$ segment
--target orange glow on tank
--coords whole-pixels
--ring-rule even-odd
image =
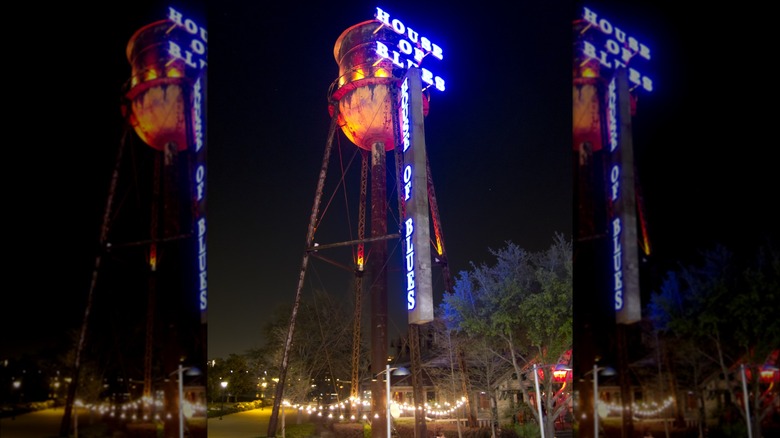
[[[171,78],[179,78],[184,77],[184,76],[183,72],[179,69],[175,67],[171,67],[167,70],[167,74],[166,77]]]
[[[588,67],[587,67],[583,69],[581,73],[582,77],[589,78],[594,78],[598,76],[595,70],[592,69]]]
[[[391,77],[391,72],[386,69],[380,67],[375,70],[374,75],[375,77],[380,78],[387,78]]]
[[[374,143],[382,143],[387,152],[395,148],[394,118],[397,107],[393,93],[394,87],[398,86],[402,77],[393,75],[402,73],[403,69],[393,69],[391,61],[376,52],[377,41],[394,48],[400,38],[390,27],[377,20],[370,20],[355,25],[342,32],[334,47],[334,56],[339,66],[339,76],[331,88],[329,110],[332,116],[338,104],[338,123],[347,139],[362,149],[371,150]],[[423,113],[427,116],[428,108],[427,95],[423,95]]]
[[[365,78],[365,74],[362,69],[357,69],[353,72],[352,79],[354,81],[360,80]]]
[[[151,81],[155,79],[157,79],[158,75],[156,70],[154,69],[150,69],[145,72],[144,77],[144,81],[146,82]]]
[[[142,27],[133,35],[128,43],[126,54],[132,70],[130,82],[131,86],[125,96],[129,102],[128,106],[130,111],[129,120],[137,135],[148,145],[157,150],[163,150],[173,143],[178,151],[186,150],[188,146],[186,115],[190,108],[188,92],[191,86],[190,81],[186,78],[184,61],[168,53],[169,41],[175,41],[176,26],[168,20],[161,20]]]
[[[149,263],[151,271],[156,271],[157,260],[156,245],[152,244],[149,249]]]

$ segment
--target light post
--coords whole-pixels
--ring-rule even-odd
[[[184,398],[183,389],[183,376],[185,372],[189,376],[196,376],[201,374],[201,372],[198,368],[194,367],[183,367],[180,363],[176,371],[178,379],[178,405],[179,427],[179,437],[183,438],[184,434],[184,423],[183,402]]]
[[[555,366],[555,370],[560,371],[571,371],[571,368],[562,364],[554,364],[538,365],[534,362],[533,367],[534,381],[536,397],[537,411],[539,418],[540,430],[541,438],[545,438],[545,423],[542,408],[542,402],[541,395],[538,378],[538,369],[543,368]]]
[[[605,376],[612,376],[616,374],[616,372],[613,368],[609,367],[598,367],[598,365],[594,363],[593,370],[585,374],[586,375],[592,373],[593,375],[593,396],[594,438],[598,438],[599,434],[599,420],[598,407],[597,405],[599,400],[598,393],[598,375],[600,371]]]
[[[537,406],[540,428],[541,438],[545,438],[544,426],[545,427],[542,409],[541,404],[541,395],[539,387],[537,366],[535,362],[533,365],[534,382],[535,384],[535,390],[537,401]]]
[[[386,370],[378,373],[377,377],[382,374],[385,374],[386,386],[386,438],[391,438],[391,411],[390,407],[391,401],[391,385],[390,381],[391,371],[393,371],[393,375],[401,376],[410,374],[409,370],[403,367],[397,367],[391,368],[389,364],[386,364]]]
[[[748,438],[752,438],[752,427],[750,415],[749,403],[749,399],[746,382],[745,365],[740,363],[740,371],[742,383],[743,394],[744,402],[744,406],[747,426]]]
[[[220,418],[218,419],[222,420],[222,419],[224,412],[225,390],[228,384],[228,382],[224,380],[220,382],[220,385],[222,389],[222,393],[223,397],[222,398],[222,402],[220,412]]]

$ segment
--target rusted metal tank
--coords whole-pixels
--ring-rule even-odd
[[[130,121],[139,137],[147,144],[156,150],[165,150],[166,145],[173,143],[179,152],[188,148],[186,114],[190,107],[188,94],[192,83],[187,77],[187,67],[184,59],[174,56],[170,53],[171,41],[179,47],[186,47],[189,36],[182,30],[169,20],[162,20],[150,24],[138,30],[131,38],[127,47],[126,54],[131,67],[131,77],[128,91],[125,96],[129,100]]]
[[[391,28],[376,20],[370,20],[355,25],[345,30],[337,40],[334,49],[334,56],[339,67],[339,76],[331,87],[329,111],[333,114],[334,106],[338,104],[338,123],[345,135],[358,147],[369,150],[374,143],[380,142],[384,144],[387,151],[392,150],[395,144],[395,135],[393,125],[393,115],[396,105],[393,99],[392,88],[398,85],[406,70],[393,64],[392,60],[384,57],[377,53],[377,41],[391,48],[396,48],[401,37]],[[424,111],[427,115],[427,99],[425,99]]]

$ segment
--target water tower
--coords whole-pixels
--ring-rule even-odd
[[[383,378],[388,358],[388,314],[387,241],[395,239],[401,242],[408,261],[415,268],[404,275],[404,284],[416,284],[420,290],[430,290],[431,240],[436,242],[434,250],[445,271],[445,283],[449,282],[438,210],[425,151],[423,120],[429,110],[429,86],[443,90],[444,81],[423,66],[422,60],[429,56],[441,58],[441,49],[424,36],[378,8],[375,18],[349,27],[337,38],[333,53],[340,72],[329,90],[328,107],[331,123],[308,229],[302,266],[278,383],[268,434],[274,437],[279,401],[282,397],[289,350],[304,277],[310,254],[328,249],[330,245],[316,245],[314,238],[333,139],[339,129],[357,147],[362,158],[357,240],[337,243],[330,246],[354,246],[355,300],[351,397],[358,398],[358,384],[362,281],[364,270],[370,279],[371,308],[370,357],[372,381],[372,434],[384,437],[388,419],[387,396]],[[415,290],[407,291],[410,316],[409,333],[413,383],[416,401],[424,400],[420,382],[419,350],[416,341],[417,325],[433,320],[432,300],[414,296]],[[403,220],[399,227],[410,231],[388,234],[387,155],[393,151],[396,172],[398,216]],[[365,233],[366,211],[370,207],[370,236]],[[403,221],[406,214],[418,210],[414,218]],[[416,223],[413,246],[410,224]],[[435,239],[430,238],[430,221],[433,225]],[[424,433],[424,417],[419,423]],[[368,243],[370,251],[364,251]]]
[[[164,254],[163,240],[180,238],[182,228],[179,174],[182,168],[179,152],[187,150],[189,144],[187,111],[189,104],[190,79],[186,77],[184,61],[171,57],[168,50],[168,39],[180,35],[173,23],[168,20],[161,20],[143,27],[132,36],[128,44],[126,54],[132,70],[128,92],[126,96],[129,122],[140,139],[153,150],[152,188],[147,257],[149,278],[146,313],[146,343],[144,359],[144,398],[148,400],[152,398],[153,343],[160,333],[155,333],[156,322],[159,318],[158,293],[158,268]],[[182,42],[173,40],[174,44]]]
[[[130,39],[125,53],[132,69],[129,88],[125,96],[128,120],[138,137],[153,150],[153,160],[148,247],[148,267],[150,278],[148,290],[144,387],[144,397],[152,395],[154,339],[160,337],[166,347],[161,352],[162,369],[170,372],[180,366],[182,356],[191,361],[205,353],[205,346],[186,346],[184,340],[203,336],[206,328],[186,324],[192,321],[170,316],[194,307],[192,303],[198,301],[201,323],[205,323],[205,85],[207,33],[205,29],[179,11],[169,8],[167,18],[142,27]],[[193,300],[187,303],[168,302],[167,308],[158,310],[158,303],[163,296],[171,295],[172,290],[158,291],[159,267],[192,273],[192,284],[166,283],[166,288],[196,289],[176,292],[179,300]],[[175,414],[179,403],[176,381],[165,387],[166,410]],[[177,260],[165,261],[166,251],[176,254]],[[158,319],[172,329],[162,333]]]
[[[139,28],[131,37],[126,47],[126,56],[131,68],[130,78],[123,91],[121,110],[126,122],[126,133],[120,144],[106,204],[100,236],[100,253],[96,259],[77,356],[81,353],[99,271],[107,273],[114,305],[122,303],[125,314],[141,312],[124,323],[117,321],[117,325],[134,326],[137,320],[145,322],[143,345],[124,332],[121,348],[128,357],[143,349],[143,387],[141,395],[144,415],[154,412],[154,382],[164,382],[164,414],[156,413],[164,422],[169,435],[184,425],[180,418],[178,382],[169,376],[181,367],[205,363],[205,152],[205,124],[206,31],[193,20],[171,7],[159,12],[162,19]],[[134,206],[126,201],[115,207],[114,198],[135,200]],[[107,266],[103,258],[122,261]],[[146,290],[145,300],[138,298],[138,290]],[[125,158],[126,148],[135,160]],[[129,333],[135,327],[122,327]]]

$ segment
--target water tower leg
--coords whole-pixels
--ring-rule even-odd
[[[375,376],[384,371],[387,363],[387,350],[388,346],[387,323],[388,319],[387,276],[386,260],[387,256],[387,244],[385,240],[379,239],[372,242],[370,263],[371,283],[371,320],[372,324],[371,333],[371,363],[372,375]],[[372,145],[371,156],[371,238],[379,238],[387,234],[386,164],[386,153],[384,143],[375,141]],[[372,438],[382,438],[386,433],[386,390],[379,378],[372,381]]]

